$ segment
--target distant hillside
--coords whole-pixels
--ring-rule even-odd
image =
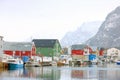
[[[120,6],[118,7],[110,13],[108,15],[106,18],[106,19],[102,24],[100,27],[98,32],[97,33],[97,34],[87,41],[85,42],[88,44],[92,46],[107,47],[120,47]]]
[[[84,23],[76,30],[72,32],[67,32],[65,36],[61,39],[60,44],[61,42],[61,45],[65,47],[65,46],[69,46],[73,44],[79,43],[83,43],[84,42],[95,35],[97,33],[98,29],[100,26],[102,22],[100,21],[96,21],[92,22],[88,22]]]

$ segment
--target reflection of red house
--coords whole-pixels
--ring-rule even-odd
[[[72,78],[76,78],[80,79],[84,77],[84,71],[82,70],[72,70],[72,75],[71,73]]]
[[[77,45],[72,45],[71,50],[72,55],[83,55],[88,54],[92,52],[92,49],[86,45],[79,44]]]
[[[29,56],[30,57],[36,55],[35,51],[36,53],[36,49],[33,43],[31,42],[4,42],[3,44],[3,48],[4,54],[6,54],[14,56],[21,56],[19,57],[25,56]]]

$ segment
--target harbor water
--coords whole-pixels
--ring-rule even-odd
[[[82,66],[71,67],[69,66],[60,66],[62,67],[52,66],[36,67],[27,67],[20,69],[15,69],[9,70],[0,68],[0,80],[120,80],[120,65],[112,64],[101,64],[103,65],[98,65]]]

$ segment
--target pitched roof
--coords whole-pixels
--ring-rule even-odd
[[[3,42],[3,50],[12,50],[25,51],[31,51],[33,43],[31,42]]]
[[[55,44],[58,40],[56,39],[35,39],[31,40],[33,41],[36,47],[42,47],[53,48]]]
[[[84,44],[74,44],[76,45],[72,45],[71,48],[73,50],[79,50],[80,49],[81,50],[85,48],[86,47],[88,46]]]

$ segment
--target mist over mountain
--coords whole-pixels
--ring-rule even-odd
[[[73,44],[83,43],[90,38],[94,36],[97,32],[102,22],[103,21],[95,21],[91,22],[88,22],[84,23],[74,31],[70,32],[67,32],[64,37],[60,40],[61,45],[64,47],[69,46]]]
[[[108,14],[104,22],[103,22],[95,36],[94,36],[87,41],[86,40],[86,44],[88,44],[92,46],[105,47],[105,48],[114,47],[120,47],[120,6],[118,7],[114,10]]]

